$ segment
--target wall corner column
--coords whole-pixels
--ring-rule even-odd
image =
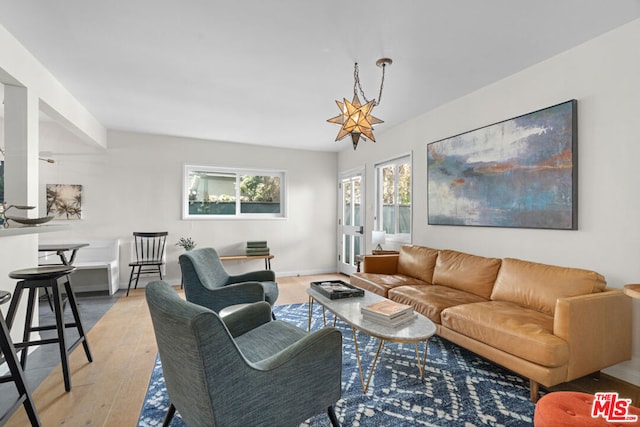
[[[10,204],[37,206],[39,197],[38,190],[39,177],[38,170],[39,140],[39,98],[27,88],[19,86],[5,85],[4,92],[4,109],[5,113],[4,128],[5,158],[5,200]],[[38,209],[25,212],[29,216],[37,216]]]

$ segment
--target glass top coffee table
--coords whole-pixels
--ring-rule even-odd
[[[313,302],[318,302],[323,308],[324,323],[326,327],[325,309],[334,314],[334,325],[337,317],[352,327],[356,356],[359,369],[363,393],[366,393],[380,353],[386,341],[401,343],[415,343],[416,357],[420,376],[423,380],[429,338],[435,334],[436,326],[431,320],[417,312],[415,319],[409,322],[395,327],[391,327],[364,319],[361,313],[361,307],[385,300],[386,298],[365,290],[364,296],[338,299],[329,299],[310,287],[305,290],[309,296],[309,312],[308,327],[310,331],[312,314]],[[363,374],[357,339],[357,331],[378,339],[380,342],[366,380]],[[420,342],[424,342],[424,350],[421,358],[418,345]]]

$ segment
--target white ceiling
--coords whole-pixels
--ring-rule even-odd
[[[217,140],[326,151],[352,149],[348,138],[335,144],[338,127],[325,121],[339,113],[334,100],[353,96],[353,62],[359,62],[361,80],[368,99],[377,98],[381,70],[374,63],[380,57],[391,57],[394,63],[388,67],[382,101],[372,114],[386,121],[375,129],[377,133],[568,49],[616,27],[640,17],[640,0],[385,0],[181,0],[133,0],[123,1],[73,0],[0,0],[0,21],[106,128]]]

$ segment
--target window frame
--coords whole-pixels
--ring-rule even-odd
[[[382,216],[383,208],[383,186],[382,169],[387,166],[409,163],[411,173],[409,186],[410,190],[409,227],[409,233],[387,233],[385,238],[387,242],[392,242],[404,244],[410,244],[412,240],[414,193],[413,184],[414,168],[412,151],[384,161],[382,161],[374,164],[375,194],[375,211],[374,224],[375,230],[383,230],[383,220]],[[394,224],[397,232],[399,225],[399,215],[397,215]],[[398,187],[396,178],[394,185],[395,196],[397,201],[397,195]]]
[[[183,169],[182,194],[182,220],[235,220],[250,219],[279,220],[287,218],[287,174],[285,170],[246,168],[234,168],[205,165],[184,164]],[[235,214],[189,214],[190,174],[195,172],[215,173],[224,174],[235,175]],[[259,176],[276,176],[280,177],[280,213],[241,213],[241,194],[240,183],[241,177],[246,175]]]

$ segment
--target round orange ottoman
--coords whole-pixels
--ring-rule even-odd
[[[638,422],[629,422],[613,421],[609,422],[602,416],[595,418],[591,416],[595,396],[591,394],[576,392],[552,392],[539,399],[536,406],[534,414],[534,427],[552,427],[579,426],[583,427],[612,426],[627,427],[636,426],[640,426],[640,409],[634,406],[628,405],[627,415],[638,415]]]

